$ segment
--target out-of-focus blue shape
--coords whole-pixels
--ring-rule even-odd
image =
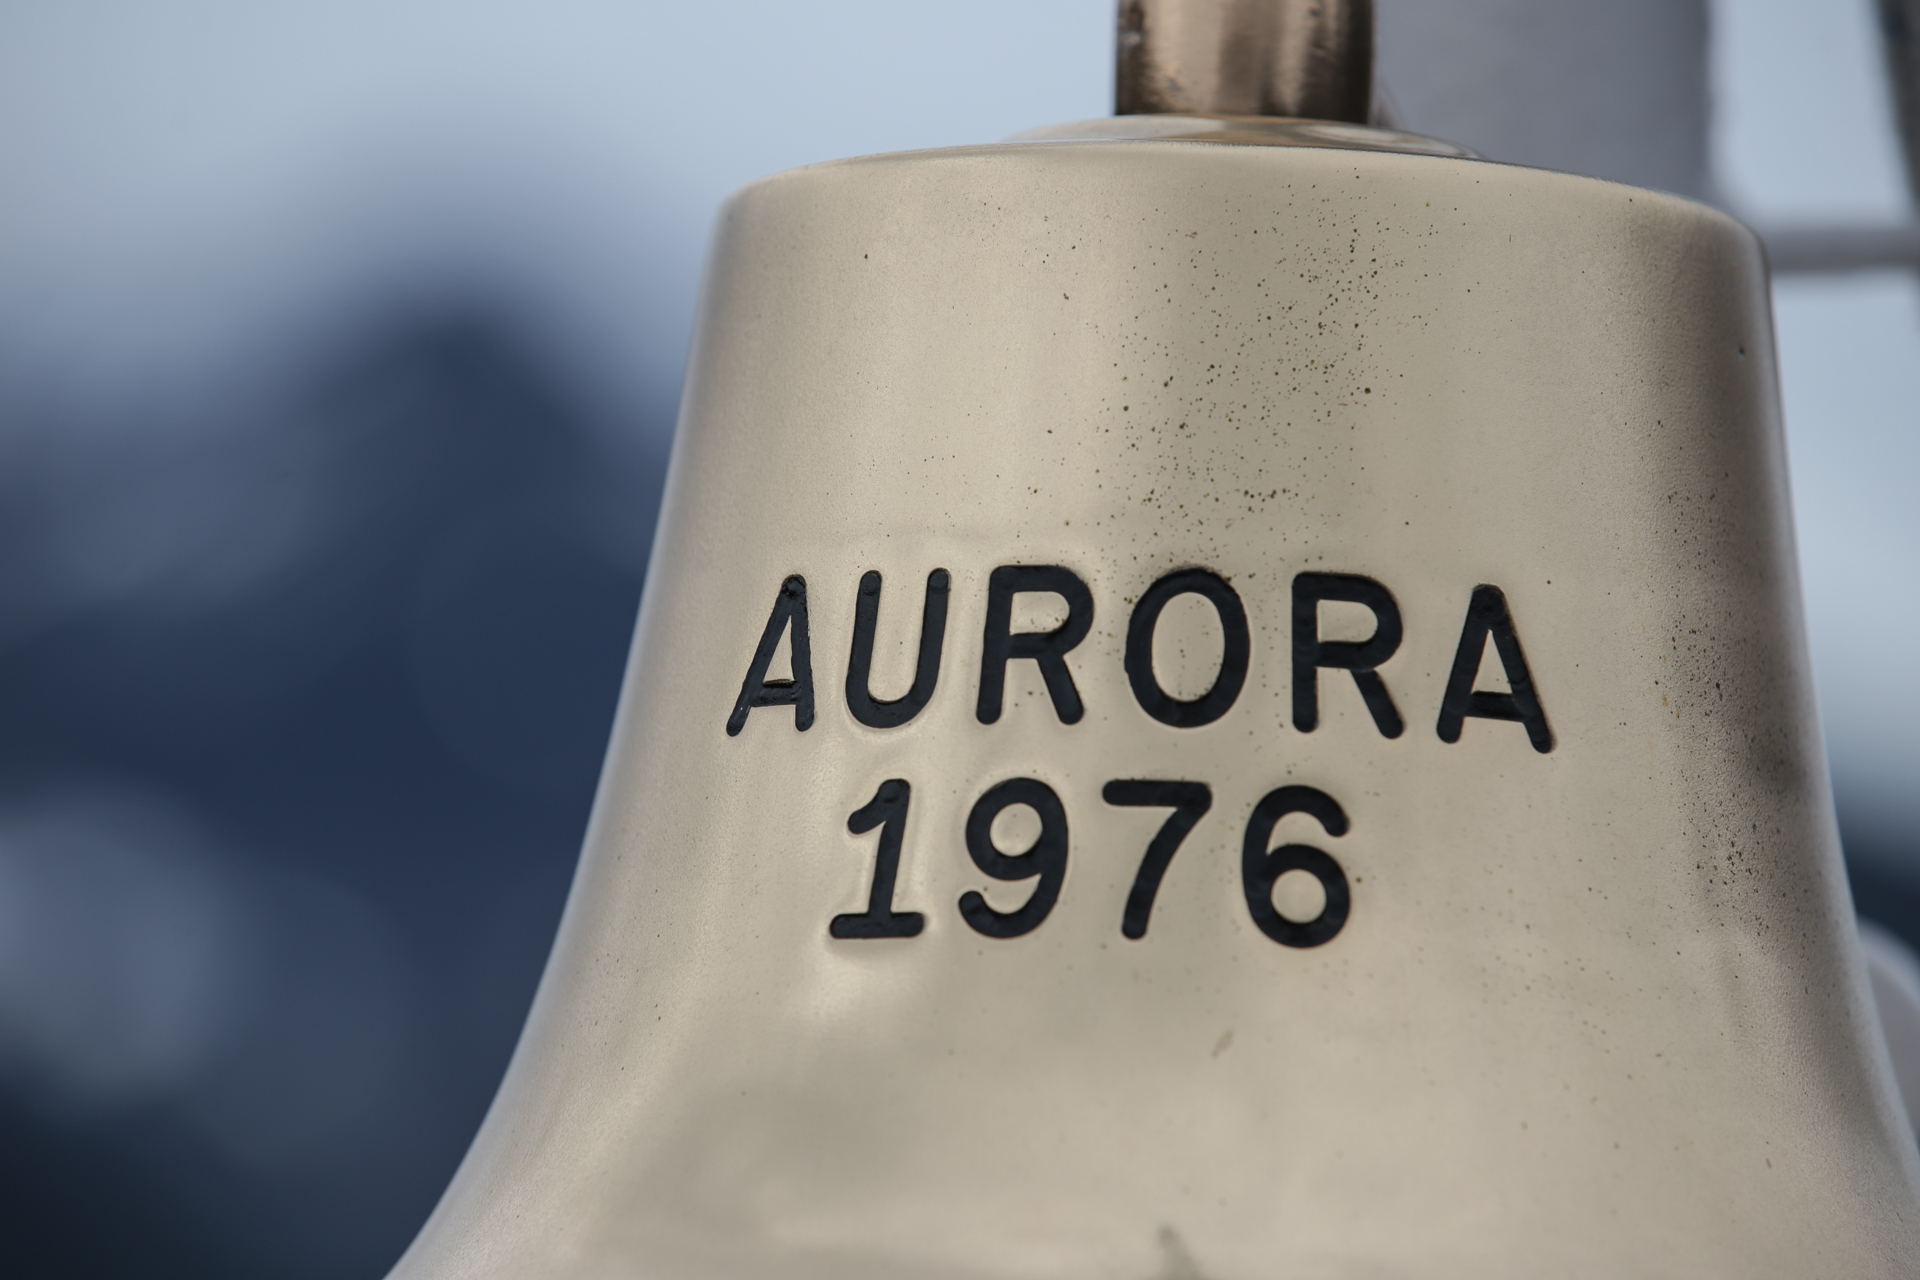
[[[14,534],[0,563],[0,593],[15,610],[0,650],[0,1150],[5,1255],[34,1275],[373,1275],[395,1256],[436,1197],[497,1083],[557,919],[612,714],[664,460],[668,391],[632,427],[637,443],[617,448],[495,304],[470,296],[370,310],[367,323],[310,352],[308,372],[237,398],[216,422],[89,423],[76,443],[43,406],[16,407],[7,424],[17,447],[0,501]]]
[[[1872,843],[1877,856],[1920,861],[1920,686],[1902,657],[1906,637],[1920,632],[1920,519],[1913,493],[1920,471],[1920,278],[1901,270],[1833,278],[1798,278],[1775,285],[1776,314],[1805,599],[1830,758],[1853,843]]]

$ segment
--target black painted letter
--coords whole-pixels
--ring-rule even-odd
[[[973,807],[965,825],[965,839],[970,856],[982,872],[997,880],[1016,881],[1038,877],[1038,883],[1027,902],[1013,912],[995,911],[978,891],[967,891],[959,901],[959,908],[968,925],[985,936],[1003,939],[1021,936],[1040,926],[1057,901],[1066,870],[1068,854],[1068,825],[1065,810],[1055,791],[1042,782],[1028,777],[1005,781],[988,790]],[[1041,832],[1031,848],[1013,856],[1001,852],[992,841],[991,826],[1001,811],[1018,804],[1034,808],[1041,822]]]
[[[992,571],[989,583],[977,717],[981,723],[996,723],[1002,711],[1006,664],[1013,659],[1033,659],[1037,664],[1061,722],[1075,724],[1084,716],[1084,708],[1064,658],[1089,632],[1093,618],[1093,600],[1088,586],[1072,572],[1059,566],[1001,566]],[[1010,633],[1013,596],[1029,592],[1050,592],[1063,596],[1069,609],[1066,619],[1057,629],[1042,633]]]
[[[1343,927],[1351,908],[1350,890],[1344,871],[1330,855],[1312,846],[1289,844],[1268,852],[1266,844],[1280,818],[1298,812],[1315,817],[1331,837],[1343,836],[1349,828],[1348,819],[1336,800],[1313,787],[1285,786],[1267,794],[1255,807],[1245,833],[1242,862],[1243,892],[1255,924],[1271,939],[1289,947],[1308,948],[1330,941]],[[1315,920],[1299,924],[1281,915],[1272,902],[1272,892],[1279,877],[1291,870],[1305,870],[1321,881],[1326,903]]]
[[[1173,810],[1147,848],[1125,905],[1121,931],[1126,938],[1139,939],[1145,935],[1158,889],[1171,860],[1181,843],[1211,806],[1211,790],[1205,783],[1139,780],[1113,780],[1104,785],[1103,799],[1114,806],[1169,807]]]
[[[1402,638],[1402,621],[1396,604],[1386,586],[1368,577],[1344,574],[1302,573],[1294,577],[1292,591],[1293,639],[1293,701],[1295,728],[1310,733],[1319,725],[1317,670],[1323,667],[1349,670],[1379,731],[1387,738],[1397,738],[1405,727],[1376,669],[1394,654]],[[1326,599],[1361,604],[1375,614],[1377,626],[1373,636],[1364,642],[1324,641],[1319,638],[1318,604]]]
[[[890,701],[875,700],[870,693],[870,673],[882,580],[880,573],[870,570],[862,576],[857,597],[852,647],[845,687],[849,708],[859,722],[873,728],[895,728],[912,720],[927,704],[937,684],[947,611],[950,577],[945,569],[934,569],[927,579],[917,664],[911,690],[902,698]]]
[[[1203,569],[1186,569],[1169,574],[1153,584],[1135,606],[1129,622],[1123,663],[1137,702],[1155,720],[1178,728],[1196,727],[1215,722],[1231,708],[1246,679],[1250,655],[1250,636],[1246,612],[1240,598],[1222,577]],[[1212,686],[1199,699],[1183,701],[1170,697],[1160,685],[1153,669],[1153,636],[1162,611],[1173,598],[1190,592],[1207,598],[1219,617],[1224,639],[1221,667]]]
[[[897,913],[891,908],[910,796],[910,786],[904,779],[890,779],[882,783],[869,803],[848,817],[848,830],[857,835],[881,827],[868,907],[864,913],[836,915],[830,922],[830,936],[839,939],[905,938],[918,936],[925,920],[920,913]]]
[[[726,726],[729,736],[739,735],[752,708],[789,705],[795,706],[795,728],[804,732],[814,721],[814,695],[812,679],[805,580],[797,574],[785,578]],[[792,680],[766,680],[766,674],[781,636],[791,626]]]
[[[1452,744],[1460,739],[1465,716],[1522,722],[1536,752],[1551,752],[1553,740],[1502,591],[1494,585],[1475,586],[1444,696],[1436,729],[1441,740]],[[1490,634],[1512,692],[1504,693],[1475,691],[1473,687]]]

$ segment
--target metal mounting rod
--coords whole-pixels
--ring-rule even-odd
[[[1906,267],[1920,269],[1920,224],[1873,225],[1789,226],[1759,229],[1767,245],[1773,274],[1825,274]]]
[[[1179,114],[1277,116],[1368,123],[1373,115],[1374,0],[1120,0],[1116,114]]]
[[[1898,129],[1902,141],[1909,185],[1916,201],[1920,203],[1920,0],[1879,0],[1880,25]]]

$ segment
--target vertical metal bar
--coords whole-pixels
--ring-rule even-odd
[[[1123,0],[1120,6],[1116,114],[1212,114],[1292,117],[1367,123],[1373,116],[1374,0]]]
[[[1920,0],[1879,0],[1880,29],[1894,102],[1894,107],[1905,159],[1908,182],[1916,203],[1920,206]]]

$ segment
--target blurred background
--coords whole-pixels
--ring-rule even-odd
[[[975,142],[1111,110],[1113,0],[680,4],[583,0],[10,0],[0,8],[0,1270],[22,1277],[379,1277],[404,1248],[450,1176],[503,1071],[556,925],[590,803],[644,572],[710,217],[728,191],[768,172],[841,155]],[[1920,298],[1914,216],[1882,51],[1900,0],[1380,0],[1382,70],[1403,124],[1508,159],[1635,181],[1717,201],[1769,232],[1808,616],[1851,872],[1862,913],[1920,940],[1920,668],[1905,655],[1920,627]]]

